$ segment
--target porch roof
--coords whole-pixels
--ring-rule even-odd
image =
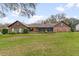
[[[49,23],[47,24],[29,24],[28,27],[52,27],[57,24],[55,23],[51,24]]]

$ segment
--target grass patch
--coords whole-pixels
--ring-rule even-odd
[[[19,55],[28,56],[73,56],[71,55],[76,56],[74,55],[78,56],[77,55],[79,56],[79,32],[64,32],[66,33],[63,32],[61,33],[42,33],[44,34],[40,33],[34,33],[26,34],[22,34],[8,35],[10,34],[4,35],[0,35],[0,55],[14,55],[15,56],[16,55],[21,56]]]

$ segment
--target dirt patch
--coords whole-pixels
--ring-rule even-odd
[[[5,40],[10,41],[14,41],[20,39],[31,38],[30,36],[13,36],[15,37],[4,38],[0,40],[4,41]]]

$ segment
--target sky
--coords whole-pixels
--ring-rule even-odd
[[[60,13],[65,13],[67,17],[70,17],[79,18],[79,3],[41,3],[37,4],[35,12],[37,13],[32,17],[31,18],[27,18],[27,15],[26,17],[20,16],[18,16],[18,12],[15,11],[11,12],[6,12],[7,14],[7,16],[3,18],[0,18],[0,23],[4,24],[7,23],[12,23],[16,21],[17,20],[18,20],[27,24],[37,22],[39,20],[44,20],[49,17],[51,16],[49,15],[54,15]]]

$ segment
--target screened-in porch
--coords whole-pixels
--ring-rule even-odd
[[[53,32],[53,28],[49,28],[51,27],[47,28],[38,28],[38,31],[41,32]]]

